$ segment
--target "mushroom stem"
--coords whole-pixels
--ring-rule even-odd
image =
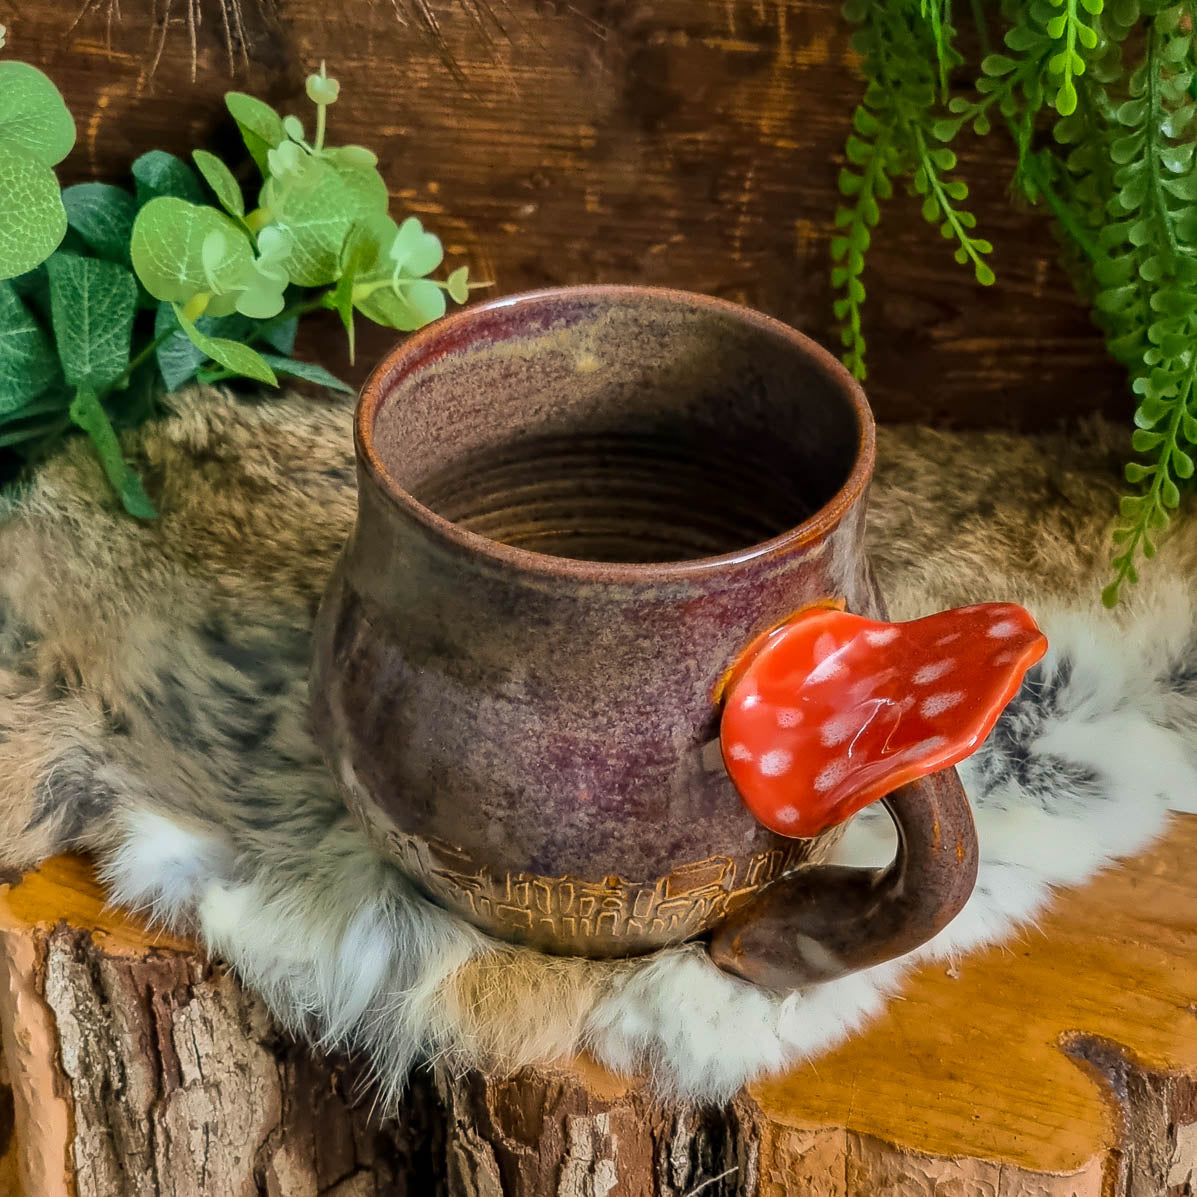
[[[824,982],[903,955],[929,940],[954,918],[971,894],[977,874],[978,848],[971,810],[954,767],[905,784],[882,800],[899,831],[896,858],[884,869],[823,865],[807,867],[775,881],[716,928],[710,946],[711,958],[720,969],[770,989],[786,991]]]

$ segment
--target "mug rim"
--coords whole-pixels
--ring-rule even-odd
[[[423,327],[388,351],[369,374],[360,391],[354,418],[354,437],[358,460],[379,491],[395,506],[447,544],[470,555],[486,557],[497,564],[542,576],[600,582],[653,582],[707,575],[746,563],[783,555],[817,541],[833,529],[863,496],[872,476],[875,460],[875,421],[862,387],[842,363],[824,347],[786,323],[739,303],[682,289],[632,284],[580,284],[524,291],[465,308]],[[568,298],[655,299],[721,314],[788,342],[849,401],[857,421],[857,444],[854,462],[843,484],[820,508],[805,520],[768,539],[721,554],[672,562],[610,562],[556,556],[507,544],[461,527],[418,501],[387,470],[375,448],[373,433],[377,415],[393,388],[389,385],[408,357],[418,357],[440,337],[474,321],[480,315],[507,307]]]

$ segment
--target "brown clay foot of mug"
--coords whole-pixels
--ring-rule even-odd
[[[894,861],[883,870],[829,865],[804,868],[772,883],[715,929],[709,948],[714,963],[725,971],[773,990],[792,990],[839,977],[908,953],[938,933],[963,907],[975,884],[978,856],[972,813],[955,769],[945,769],[904,786],[883,800],[898,830],[899,845]]]

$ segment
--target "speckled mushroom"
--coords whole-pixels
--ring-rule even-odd
[[[827,606],[805,610],[755,641],[733,668],[723,688],[721,744],[728,773],[748,808],[767,828],[790,837],[813,837],[909,782],[959,762],[977,749],[1018,689],[1027,670],[1044,655],[1048,643],[1025,608],[1006,603],[984,603],[904,623],[882,623]]]

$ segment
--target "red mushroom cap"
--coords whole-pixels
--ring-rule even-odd
[[[1026,609],[1013,604],[987,603],[948,611],[905,623],[883,623],[826,607],[808,608],[754,642],[727,676],[720,742],[727,771],[748,808],[767,828],[790,837],[812,837],[903,785],[963,760],[979,746],[1017,691],[1027,670],[1044,655],[1048,642]]]

